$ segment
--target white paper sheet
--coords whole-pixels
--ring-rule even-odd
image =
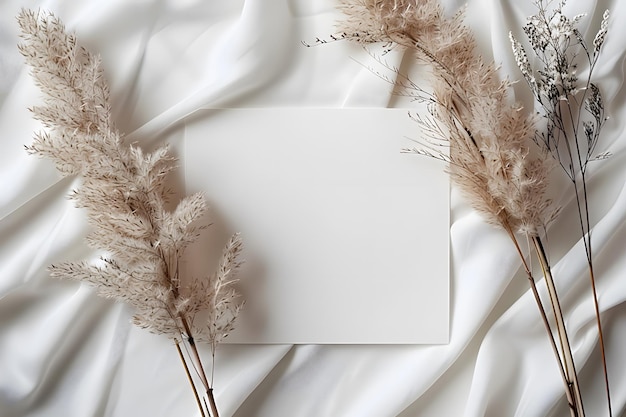
[[[186,127],[184,161],[187,192],[205,191],[213,211],[213,224],[204,247],[194,251],[192,270],[215,263],[204,254],[218,252],[228,232],[241,231],[245,243],[247,264],[242,274],[240,285],[247,303],[236,330],[227,340],[232,343],[385,344],[446,343],[448,339],[448,310],[449,186],[443,163],[423,157],[401,153],[401,147],[412,145],[406,136],[418,134],[417,127],[404,110],[378,109],[339,109],[282,108],[278,109],[236,109],[206,111]]]

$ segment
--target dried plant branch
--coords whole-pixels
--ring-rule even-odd
[[[590,48],[576,25],[586,15],[578,15],[570,19],[561,11],[567,1],[561,0],[551,8],[546,0],[536,0],[537,13],[529,18],[523,30],[539,65],[536,69],[530,65],[524,46],[510,33],[510,39],[517,64],[547,121],[546,129],[536,135],[538,143],[551,153],[573,185],[574,196],[577,204],[579,223],[587,260],[589,276],[594,305],[604,375],[609,417],[612,416],[610,388],[603,332],[593,262],[587,178],[588,162],[607,158],[611,154],[606,152],[599,156],[595,154],[601,130],[608,119],[605,114],[601,90],[592,81],[592,76],[608,31],[609,11],[604,12],[602,21]],[[579,80],[580,66],[587,66],[586,78]]]
[[[532,240],[545,280],[553,312],[555,318],[557,331],[559,336],[562,360],[565,365],[565,376],[567,381],[571,381],[571,394],[575,400],[574,404],[578,404],[580,409],[577,414],[584,415],[584,409],[579,379],[570,343],[558,294],[548,259],[543,245],[539,237],[535,236]]]
[[[557,346],[548,317],[540,297],[530,266],[525,257],[515,234],[511,230],[507,231],[514,244],[529,282],[532,293],[539,310],[541,318],[547,333],[555,357],[561,359],[557,360],[560,374],[565,387],[565,392],[571,415],[578,416],[580,412],[584,412],[577,375],[573,360],[571,362],[571,366],[567,364],[565,358],[570,357],[571,359],[572,354],[566,329],[563,323],[563,316],[551,275],[547,258],[540,262],[544,273],[549,274],[549,279],[552,283],[547,286],[552,289],[549,293],[552,309],[557,322],[557,329],[558,330],[561,351]],[[536,245],[538,237],[532,238]]]
[[[180,347],[180,342],[177,340],[175,340],[175,345],[180,359],[191,387],[195,399],[198,407],[201,413],[201,417],[206,417],[206,415],[199,395],[194,382],[188,365],[186,360]]]
[[[22,10],[18,17],[23,41],[18,47],[31,69],[32,76],[44,95],[42,105],[33,107],[34,118],[42,122],[45,130],[36,134],[33,143],[25,147],[29,153],[51,159],[63,175],[78,175],[83,183],[71,195],[77,206],[85,209],[92,230],[86,244],[103,253],[99,262],[63,262],[50,267],[52,277],[81,280],[94,286],[99,295],[128,303],[134,308],[133,323],[154,333],[163,334],[178,343],[182,340],[190,347],[195,368],[208,395],[213,417],[218,416],[211,384],[206,375],[195,340],[208,342],[214,360],[217,345],[230,333],[242,304],[235,289],[237,271],[241,263],[242,242],[238,234],[234,235],[225,248],[217,272],[204,279],[184,276],[179,265],[187,247],[196,241],[204,227],[197,225],[207,210],[204,196],[198,193],[183,198],[171,213],[165,206],[168,191],[165,184],[168,174],[177,167],[166,146],[145,154],[138,146],[125,144],[121,135],[113,126],[108,88],[99,58],[79,45],[75,36],[67,33],[62,22],[52,14]]]
[[[426,138],[419,140],[417,146],[403,151],[434,157],[448,162],[448,171],[454,184],[463,192],[469,202],[490,223],[504,230],[515,246],[525,269],[560,370],[572,416],[580,417],[584,415],[577,375],[574,370],[571,350],[560,307],[553,305],[553,312],[557,318],[557,331],[561,353],[558,349],[531,271],[517,239],[518,232],[530,240],[537,239],[559,213],[547,195],[547,186],[552,165],[547,152],[531,149],[536,130],[534,117],[523,112],[520,106],[509,104],[510,82],[499,78],[495,64],[485,62],[477,51],[477,46],[469,29],[463,25],[461,12],[449,19],[445,17],[442,8],[435,0],[343,0],[341,8],[347,16],[340,29],[344,38],[362,43],[379,42],[391,43],[408,48],[417,54],[417,58],[431,65],[434,77],[432,82],[434,102],[429,107],[429,116],[414,116]],[[403,81],[396,85],[427,101],[431,96]],[[443,143],[449,143],[449,153],[439,151]],[[551,300],[556,303],[559,297],[554,290]],[[542,264],[548,272],[550,265]]]

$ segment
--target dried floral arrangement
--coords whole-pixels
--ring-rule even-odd
[[[166,185],[166,176],[176,168],[175,161],[169,154],[167,146],[145,154],[139,146],[125,144],[122,135],[112,124],[109,89],[102,70],[100,58],[79,45],[75,35],[67,33],[62,22],[52,14],[22,10],[18,17],[23,42],[19,46],[34,79],[44,96],[43,105],[32,107],[33,116],[43,124],[44,131],[35,134],[34,142],[26,147],[27,152],[53,160],[60,174],[80,176],[81,184],[71,195],[77,206],[85,209],[91,228],[87,241],[88,245],[102,254],[100,260],[58,263],[50,267],[52,277],[83,281],[93,285],[99,295],[127,303],[134,308],[133,323],[154,333],[165,335],[173,341],[183,365],[202,416],[219,417],[213,391],[213,374],[217,345],[231,332],[242,303],[234,287],[242,249],[241,237],[236,233],[226,245],[215,273],[203,278],[190,277],[183,273],[181,261],[186,248],[196,241],[204,227],[197,224],[208,209],[203,194],[194,194],[183,198],[172,212],[167,209],[168,189]],[[212,357],[210,373],[206,371],[196,342],[208,343]]]
[[[445,160],[453,184],[461,190],[472,207],[483,215],[486,221],[504,230],[517,251],[532,291],[561,375],[571,416],[580,417],[585,415],[581,390],[568,332],[544,242],[550,225],[561,213],[547,193],[553,165],[559,165],[573,184],[573,193],[578,206],[581,233],[587,256],[605,378],[608,415],[612,416],[609,383],[593,266],[586,174],[588,163],[609,155],[594,155],[601,128],[606,120],[600,88],[590,81],[607,32],[609,13],[605,13],[600,27],[590,48],[576,26],[582,15],[569,19],[562,11],[565,1],[536,0],[537,14],[529,18],[523,29],[540,66],[533,69],[521,43],[511,36],[515,58],[540,108],[546,124],[540,127],[539,118],[519,105],[510,105],[512,82],[499,78],[497,65],[482,58],[469,28],[463,24],[462,12],[448,19],[436,0],[343,0],[339,7],[346,16],[333,40],[345,39],[363,44],[383,43],[383,54],[398,46],[407,48],[432,68],[432,91],[428,91],[377,56],[372,55],[384,68],[394,74],[393,78],[374,70],[377,75],[394,84],[399,93],[427,106],[428,113],[410,116],[418,123],[423,135],[417,146],[403,151]],[[523,242],[528,242],[541,268],[549,296],[545,303],[540,297],[530,259],[523,252]],[[587,67],[585,79],[578,79],[577,71],[582,65]]]

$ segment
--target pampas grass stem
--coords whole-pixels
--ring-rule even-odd
[[[177,339],[175,342],[175,346],[189,382],[198,407],[200,411],[202,417],[206,417],[206,415],[199,395],[192,376],[188,365],[186,360],[180,347],[180,343]]]
[[[554,315],[561,348],[561,356],[562,360],[565,364],[565,374],[567,383],[573,395],[573,403],[570,401],[570,409],[576,408],[578,417],[584,417],[585,414],[583,404],[579,380],[573,356],[570,342],[566,328],[558,294],[546,253],[540,238],[535,235],[532,240],[544,277]]]
[[[556,358],[560,374],[565,387],[565,392],[570,411],[571,417],[579,417],[579,408],[575,400],[578,396],[573,391],[571,382],[560,355],[552,330],[548,317],[539,294],[538,289],[533,274],[524,254],[515,235],[512,230],[508,229],[507,233],[513,243],[520,258],[530,286],[535,302],[537,306],[553,352]]]
[[[198,373],[203,385],[205,388],[211,409],[211,413],[212,417],[219,417],[218,411],[214,396],[213,389],[208,380],[206,374],[197,346],[194,339],[188,322],[186,318],[181,317],[181,321],[187,335],[187,339]],[[212,370],[214,367],[214,361],[212,361]]]

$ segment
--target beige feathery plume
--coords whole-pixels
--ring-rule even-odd
[[[341,24],[342,37],[362,43],[388,42],[410,48],[417,52],[417,56],[433,66],[433,94],[421,99],[430,103],[431,119],[417,118],[427,126],[437,146],[449,145],[449,153],[444,155],[433,149],[432,143],[426,142],[409,151],[439,157],[448,161],[452,181],[462,190],[471,205],[484,216],[488,222],[514,232],[536,235],[554,218],[556,212],[545,192],[552,163],[546,157],[533,155],[529,147],[535,132],[534,119],[518,106],[509,104],[509,82],[500,80],[495,63],[486,63],[477,51],[477,46],[471,31],[463,24],[461,12],[450,18],[446,18],[442,8],[435,0],[343,0],[339,8],[348,16]],[[402,84],[403,88],[413,88],[407,84]],[[433,123],[439,126],[433,130]]]
[[[32,109],[35,118],[41,121],[45,130],[36,134],[33,143],[26,147],[28,152],[53,160],[61,174],[81,176],[82,184],[71,194],[77,206],[85,209],[92,229],[87,238],[88,245],[106,254],[97,262],[63,262],[50,267],[52,276],[83,281],[92,284],[100,295],[128,303],[134,308],[134,323],[155,333],[166,335],[178,344],[182,341],[188,343],[211,405],[211,415],[217,417],[211,386],[204,372],[195,343],[196,339],[208,342],[213,356],[217,345],[232,329],[242,303],[234,287],[242,246],[240,235],[234,235],[226,246],[217,271],[205,279],[181,276],[180,261],[187,247],[196,241],[203,227],[196,224],[207,210],[204,195],[196,194],[184,198],[172,213],[164,207],[168,193],[165,183],[167,175],[176,167],[166,145],[147,155],[137,146],[125,144],[120,133],[113,127],[108,89],[99,58],[79,45],[74,35],[66,33],[63,23],[51,14],[22,10],[18,17],[23,41],[18,47],[31,69],[32,76],[44,95],[43,104]],[[201,413],[205,413],[196,393]]]
[[[558,213],[547,195],[547,185],[553,164],[544,148],[531,153],[536,132],[534,116],[526,114],[519,105],[511,105],[509,101],[510,82],[499,78],[495,63],[486,61],[480,56],[472,33],[462,22],[462,13],[447,19],[436,0],[343,0],[340,7],[347,16],[341,27],[341,38],[363,43],[386,42],[388,48],[398,45],[411,49],[433,68],[433,92],[429,93],[399,73],[396,85],[420,103],[426,103],[430,114],[413,116],[426,136],[417,147],[404,151],[438,158],[447,162],[452,182],[463,192],[471,206],[481,213],[488,222],[504,229],[518,251],[538,307],[561,374],[572,416],[580,417],[584,415],[578,381],[570,345],[557,294],[540,238],[541,234]],[[533,242],[549,288],[551,306],[555,316],[559,342],[558,346],[527,260],[521,249],[517,233],[521,233]],[[447,147],[449,152],[439,152],[440,147]]]

